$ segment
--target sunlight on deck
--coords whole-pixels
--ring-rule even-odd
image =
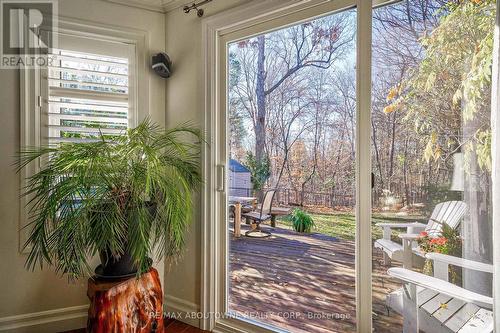
[[[348,332],[355,331],[355,319],[354,242],[319,234],[300,234],[288,229],[263,227],[271,229],[273,234],[270,238],[262,239],[243,237],[236,239],[231,232],[230,265],[231,277],[229,306],[231,310],[247,317],[295,332],[305,333]],[[380,265],[382,259],[379,253],[375,252],[373,261],[374,271],[373,280],[374,324],[375,332],[401,332],[401,317],[392,311],[388,317],[384,296],[402,285],[385,274],[386,268]]]

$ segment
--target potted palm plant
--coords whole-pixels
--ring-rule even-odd
[[[188,125],[165,130],[146,119],[138,127],[129,130],[123,135],[110,138],[100,134],[95,142],[73,143],[63,143],[57,146],[24,149],[17,158],[18,170],[39,159],[43,166],[40,171],[28,178],[23,195],[29,196],[30,224],[29,238],[25,244],[29,249],[26,265],[31,269],[38,265],[50,264],[59,272],[77,278],[93,273],[88,260],[98,254],[101,259],[101,274],[107,276],[119,276],[139,274],[148,270],[151,264],[150,256],[155,252],[160,256],[177,257],[183,246],[186,227],[190,220],[193,191],[199,188],[201,181],[199,162],[199,141],[203,139],[200,130]],[[198,143],[188,143],[184,141],[186,134],[194,136]]]

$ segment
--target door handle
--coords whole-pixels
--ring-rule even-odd
[[[218,192],[225,192],[225,165],[217,165],[217,188],[216,188]]]

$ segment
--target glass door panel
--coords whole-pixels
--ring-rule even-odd
[[[373,10],[372,168],[374,177],[372,229],[373,239],[373,324],[376,332],[400,332],[404,326],[410,331],[441,332],[471,327],[478,331],[492,323],[491,305],[487,303],[474,303],[459,296],[471,291],[474,299],[488,299],[492,292],[491,169],[490,142],[491,138],[490,109],[492,39],[495,14],[494,1],[449,1],[419,0],[398,3]],[[445,293],[436,291],[437,280],[447,281]]]
[[[228,173],[229,311],[237,316],[294,332],[356,332],[355,265],[355,143],[356,115],[356,9],[350,9],[296,24],[282,29],[230,42],[227,47]]]

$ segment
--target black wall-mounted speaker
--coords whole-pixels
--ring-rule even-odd
[[[164,78],[168,78],[171,76],[172,64],[172,63],[169,57],[166,53],[158,53],[158,54],[152,56],[152,68],[159,76]]]

